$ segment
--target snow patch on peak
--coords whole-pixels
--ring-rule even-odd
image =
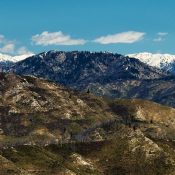
[[[153,54],[148,52],[144,52],[142,53],[128,54],[127,56],[131,57],[132,58],[136,58],[145,63],[151,66],[152,66],[162,69],[173,72],[175,73],[175,55],[167,54],[162,54],[156,53],[158,54]]]
[[[34,54],[26,54],[13,56],[5,54],[0,53],[0,62],[14,62],[14,63],[25,59],[33,55]]]

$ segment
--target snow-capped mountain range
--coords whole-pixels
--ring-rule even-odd
[[[143,53],[138,53],[130,54],[126,55],[129,56],[131,58],[136,58],[140,60],[140,61],[149,65],[155,67],[168,71],[175,74],[175,55],[167,54],[158,54],[160,53],[155,54],[147,52],[141,52]],[[21,61],[29,57],[35,55],[33,54],[26,54],[13,56],[5,54],[0,53],[0,64],[17,63],[15,62]]]
[[[23,60],[28,57],[32,56],[34,54],[26,54],[14,56],[9,55],[0,53],[0,62],[13,62],[13,63]]]
[[[175,73],[175,55],[167,54],[154,54],[146,52],[142,52],[144,53],[139,53],[131,54],[127,55],[127,56],[139,59],[141,61],[151,66],[152,66],[162,69],[169,71],[173,73]]]

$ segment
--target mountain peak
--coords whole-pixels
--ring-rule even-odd
[[[28,57],[33,56],[33,54],[25,54],[12,56],[10,55],[0,53],[0,62],[15,62],[13,63],[23,60]]]
[[[147,65],[136,59],[131,58],[118,54],[113,54],[108,52],[102,53],[104,52],[96,52],[92,53],[87,51],[80,51],[82,52],[76,51],[69,52],[59,51],[47,51],[49,52],[44,52],[17,63],[13,67],[14,71],[18,73],[18,74],[33,75],[46,78],[59,83],[66,85],[80,84],[80,82],[84,85],[95,82],[100,82],[105,83],[111,81],[115,81],[119,79],[146,79],[161,78],[168,74],[161,70]],[[47,74],[45,73],[47,69]]]
[[[134,58],[136,58],[145,63],[151,66],[152,66],[169,71],[175,73],[174,67],[175,61],[175,55],[167,54],[163,54],[157,53],[155,54],[147,52],[144,52],[140,53],[130,54],[127,56]]]

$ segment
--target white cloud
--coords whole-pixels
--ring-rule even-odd
[[[5,53],[13,54],[14,53],[15,45],[12,43],[8,43],[4,45],[0,48],[0,52]]]
[[[165,36],[169,34],[166,32],[158,32],[157,35],[160,36]]]
[[[158,32],[157,35],[158,36],[154,39],[152,40],[155,42],[160,42],[166,39],[164,38],[169,34],[166,32]]]
[[[33,54],[33,53],[29,51],[26,47],[22,46],[23,47],[18,48],[16,52],[17,52],[18,55],[28,55]]]
[[[94,42],[96,42],[102,44],[106,44],[121,43],[132,43],[142,40],[144,37],[145,33],[141,32],[131,31],[126,31],[128,32],[124,32],[111,35],[103,36],[95,39]]]
[[[164,39],[163,38],[159,36],[159,37],[156,38],[152,41],[156,42],[160,42]]]
[[[0,52],[3,53],[14,55],[19,54],[17,55],[25,54],[29,55],[27,54],[32,54],[32,52],[28,51],[26,47],[23,46],[19,47],[17,42],[16,41],[7,39],[5,36],[0,34]]]
[[[72,39],[70,35],[66,35],[61,32],[61,31],[49,33],[48,31],[45,31],[40,34],[39,34],[32,36],[32,41],[37,45],[45,45],[43,46],[52,45],[82,45],[86,43],[87,42],[83,39]]]

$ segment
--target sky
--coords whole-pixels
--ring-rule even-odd
[[[0,0],[0,53],[3,53],[13,55],[37,53],[50,50],[61,50],[70,51],[75,50],[98,51],[106,51],[123,54],[143,52],[164,53],[175,54],[175,24],[174,20],[175,14],[175,0]]]

